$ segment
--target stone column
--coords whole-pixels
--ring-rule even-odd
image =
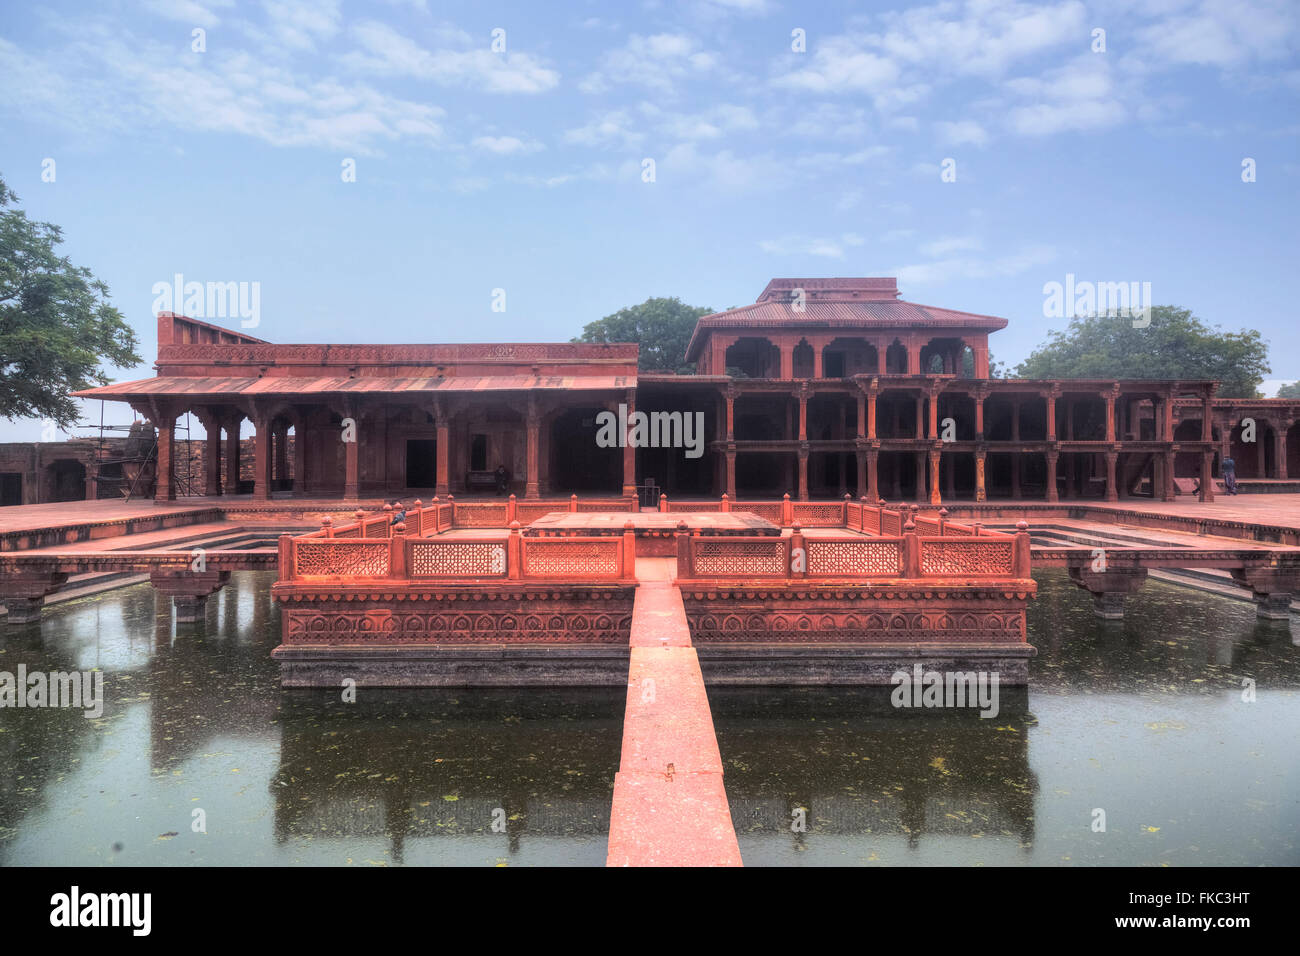
[[[975,466],[975,493],[977,502],[982,502],[987,500],[985,481],[986,455],[985,449],[979,448],[976,453]]]
[[[307,413],[299,411],[293,423],[295,435],[293,459],[294,463],[293,487],[295,496],[300,497],[305,496],[307,492],[307,455],[306,451]]]
[[[1054,388],[1045,393],[1046,409],[1047,441],[1056,441],[1056,401],[1059,394],[1059,389]]]
[[[975,435],[977,441],[984,441],[984,403],[987,396],[987,392],[982,387],[976,391],[974,396],[975,414]]]
[[[877,391],[873,388],[869,393],[867,397],[867,430],[866,437],[871,440],[875,440],[878,437],[877,432],[877,400],[878,396]]]
[[[436,443],[435,451],[436,457],[436,479],[435,493],[439,498],[444,498],[450,493],[449,482],[449,419],[446,408],[440,400],[435,405]]]
[[[221,432],[220,419],[215,416],[209,416],[201,421],[206,433],[204,466],[205,474],[205,495],[211,497],[221,496]]]
[[[1105,456],[1107,476],[1105,500],[1109,502],[1114,502],[1118,501],[1118,493],[1116,476],[1116,472],[1118,457],[1118,452],[1114,451],[1106,451]]]
[[[254,488],[253,497],[255,501],[265,501],[270,499],[270,482],[272,466],[271,421],[268,415],[261,413],[254,419],[255,441]],[[349,444],[349,476],[354,482],[355,476],[355,442]],[[352,497],[355,498],[355,483],[353,483]]]
[[[349,402],[345,407],[345,418],[352,418],[355,426],[353,430],[352,441],[344,442],[345,448],[345,475],[344,500],[354,501],[359,499],[359,450],[360,432],[359,409],[355,403]],[[261,434],[260,426],[258,431],[259,439]],[[259,443],[259,461],[261,456]]]
[[[856,437],[860,439],[868,438],[866,430],[867,425],[866,418],[866,410],[867,402],[865,393],[860,390],[856,397],[857,402],[856,415]]]
[[[938,399],[939,393],[938,389],[931,389],[928,396],[929,408],[928,425],[930,441],[938,440]]]
[[[1212,431],[1212,421],[1213,409],[1212,405],[1213,395],[1213,390],[1208,390],[1203,399],[1202,418],[1202,433],[1201,440],[1204,442],[1209,442],[1213,440]]]
[[[800,388],[798,392],[798,440],[805,443],[808,439],[807,432],[807,404],[809,393],[806,388]]]
[[[922,503],[926,502],[928,498],[926,477],[927,473],[927,452],[919,450],[916,454],[916,501]]]
[[[808,451],[806,446],[800,448],[798,455],[798,500],[804,501],[808,500]]]
[[[915,401],[915,433],[914,437],[918,440],[923,440],[925,436],[924,398],[924,393],[918,392]]]
[[[1115,407],[1117,395],[1117,387],[1100,394],[1106,402],[1106,436],[1105,440],[1112,443],[1116,441],[1115,414]]]
[[[539,497],[538,460],[539,433],[540,423],[535,399],[530,396],[526,416],[526,475],[525,498],[534,499]],[[625,496],[635,495],[634,464],[630,469],[628,458],[635,455],[635,450],[623,435],[623,481],[621,493]],[[628,404],[629,421],[634,409],[629,399]]]
[[[726,493],[733,503],[736,498],[735,472],[736,453],[733,449],[728,449],[725,456],[726,466]]]
[[[1260,478],[1264,478],[1268,477],[1266,473],[1266,445],[1259,433],[1262,431],[1262,422],[1257,421],[1256,432],[1256,455],[1257,459],[1256,468],[1256,477]]]
[[[1161,500],[1170,501],[1175,500],[1174,472],[1175,466],[1175,453],[1171,450],[1166,450],[1162,455],[1164,463],[1160,493]]]
[[[274,470],[271,478],[277,480],[282,480],[288,477],[288,465],[287,442],[288,424],[286,423],[273,431],[274,449]]]
[[[1205,450],[1202,454],[1199,500],[1203,502],[1213,502],[1215,497],[1213,478],[1213,452]]]
[[[240,429],[242,422],[242,416],[236,411],[226,420],[226,472],[225,495],[234,495],[239,493],[241,448],[240,441]]]
[[[176,497],[173,479],[174,433],[175,419],[173,409],[160,406],[154,412],[154,423],[157,430],[157,443],[155,501],[173,501]]]
[[[736,390],[729,386],[725,391],[725,436],[727,441],[730,442],[734,440],[734,405],[736,394]]]
[[[932,449],[929,453],[929,500],[931,504],[941,504],[940,481],[940,454],[938,450]]]
[[[1277,479],[1288,479],[1287,454],[1287,433],[1291,423],[1284,421],[1279,423],[1276,432],[1275,454]]]
[[[1011,440],[1018,442],[1020,439],[1020,401],[1018,397],[1013,395],[1011,398],[1012,410],[1011,433]]]
[[[866,495],[868,502],[874,503],[879,500],[878,475],[878,450],[873,448],[866,451],[866,476],[867,480]]]
[[[1050,451],[1046,453],[1047,475],[1047,493],[1046,500],[1050,503],[1056,503],[1059,499],[1057,484],[1058,451]]]

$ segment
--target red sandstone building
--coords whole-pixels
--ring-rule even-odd
[[[988,338],[1008,320],[902,301],[893,278],[772,279],[755,304],[700,318],[685,358],[697,366],[697,375],[639,374],[634,344],[278,345],[171,313],[159,314],[157,377],[78,392],[79,397],[125,401],[159,430],[157,498],[174,499],[175,422],[190,411],[206,429],[204,492],[216,496],[237,487],[240,466],[239,428],[247,418],[255,431],[253,499],[282,495],[368,497],[493,493],[492,473],[501,465],[511,473],[510,489],[525,498],[580,494],[628,495],[648,480],[673,497],[764,497],[906,499],[934,503],[952,499],[1171,498],[1199,477],[1202,497],[1212,497],[1220,458],[1231,453],[1242,478],[1284,479],[1297,470],[1299,401],[1216,399],[1214,382],[1079,380],[1036,381],[989,378]],[[703,412],[706,454],[693,460],[675,448],[599,448],[596,417],[621,405],[644,412]],[[1241,442],[1243,418],[1254,418],[1256,443]]]

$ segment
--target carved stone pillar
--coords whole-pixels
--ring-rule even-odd
[[[226,422],[226,468],[225,495],[234,495],[239,493],[241,462],[240,428],[244,417],[237,412],[233,412]]]
[[[441,401],[436,401],[435,406],[436,444],[435,450],[436,460],[435,494],[441,498],[445,498],[450,493],[449,482],[449,455],[450,451],[449,428],[449,419],[446,407]]]
[[[982,447],[976,451],[975,466],[975,493],[977,502],[982,502],[987,500],[985,480],[986,456],[986,452]]]
[[[1057,476],[1058,452],[1051,451],[1046,454],[1047,474],[1047,493],[1046,500],[1050,503],[1058,502],[1059,498],[1057,487]]]
[[[928,454],[929,464],[929,500],[931,504],[941,504],[940,481],[940,451],[932,448]]]
[[[1105,456],[1107,474],[1105,500],[1109,502],[1118,502],[1118,491],[1116,475],[1118,457],[1118,453],[1114,451],[1106,451]]]

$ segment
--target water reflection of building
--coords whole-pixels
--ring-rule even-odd
[[[394,860],[402,861],[407,840],[438,837],[499,839],[513,854],[528,836],[603,837],[608,830],[614,776],[619,762],[622,692],[590,689],[513,692],[485,690],[382,690],[361,688],[355,704],[342,703],[338,691],[294,691],[281,694],[282,760],[269,788],[275,802],[276,840],[387,838]]]
[[[976,711],[897,710],[890,703],[890,688],[709,689],[734,826],[739,834],[786,834],[794,844],[815,834],[904,835],[914,848],[928,835],[1004,835],[1028,846],[1034,838],[1034,801],[1039,785],[1028,761],[1028,730],[1032,725],[1026,688],[1000,687],[998,717],[982,720]],[[794,832],[792,825],[797,808],[806,809],[807,834]]]

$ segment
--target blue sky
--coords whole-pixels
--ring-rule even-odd
[[[1133,2],[792,3],[773,0],[662,0],[639,3],[473,3],[264,0],[108,0],[4,6],[0,19],[0,171],[30,216],[63,226],[66,254],[101,277],[139,336],[146,363],[115,378],[147,378],[155,352],[154,285],[181,273],[187,281],[259,283],[260,325],[250,333],[277,342],[565,341],[600,316],[659,294],[718,309],[752,302],[771,276],[898,275],[904,299],[1009,318],[991,343],[995,358],[1014,364],[1065,320],[1044,318],[1045,282],[1150,282],[1154,303],[1186,306],[1212,325],[1259,328],[1270,344],[1274,381],[1300,378],[1294,290],[1300,156],[1300,5],[1292,0],[1140,0]],[[0,440],[34,440],[40,423],[0,423]],[[1242,182],[1244,159],[1254,160],[1256,182]],[[492,310],[494,289],[505,289],[505,312]],[[944,160],[954,161],[956,181],[942,181]]]

